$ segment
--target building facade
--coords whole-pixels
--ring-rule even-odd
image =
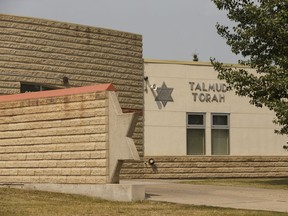
[[[123,176],[137,178],[141,177],[148,178],[198,178],[215,177],[219,178],[228,177],[263,177],[288,176],[288,153],[283,148],[287,141],[287,136],[274,134],[277,125],[272,122],[275,116],[273,112],[264,107],[258,108],[250,104],[248,98],[238,96],[232,91],[228,91],[225,82],[217,79],[217,73],[210,63],[151,60],[145,60],[144,69],[144,156],[144,163],[126,170]]]
[[[143,105],[143,69],[142,46],[142,35],[118,31],[69,23],[33,18],[15,16],[0,14],[0,95],[11,94],[16,94],[22,92],[76,87],[106,83],[111,83],[115,86],[123,112],[137,112],[140,116],[134,136],[135,142],[140,155],[143,155],[143,119],[142,115]]]
[[[225,83],[217,78],[217,74],[210,63],[204,64],[164,61],[153,62],[148,60],[145,65],[145,75],[147,79],[145,86],[145,155],[150,156],[196,156],[200,155],[211,156],[225,155],[236,156],[269,156],[274,155],[281,156],[287,156],[287,152],[282,148],[288,137],[275,134],[274,131],[277,127],[272,121],[275,116],[273,112],[266,108],[258,108],[250,104],[248,98],[236,96],[233,91],[227,91],[227,87]]]
[[[147,60],[143,61],[142,54],[142,36],[137,34],[80,25],[40,19],[5,15],[0,15],[0,95],[84,86],[105,83],[112,83],[116,88],[120,104],[123,112],[135,112],[139,114],[139,118],[133,138],[142,161],[136,163],[127,161],[121,173],[121,178],[185,178],[228,177],[288,177],[288,154],[282,147],[287,141],[287,137],[274,134],[276,127],[272,122],[274,114],[266,108],[257,108],[249,104],[249,98],[242,98],[227,90],[227,86],[224,82],[217,79],[217,74],[209,63]]]

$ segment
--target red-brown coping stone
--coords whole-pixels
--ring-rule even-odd
[[[23,100],[41,98],[53,97],[69,95],[87,93],[101,91],[116,91],[115,87],[110,83],[108,84],[101,84],[97,85],[80,87],[63,89],[53,90],[44,91],[38,92],[32,92],[17,94],[0,96],[0,103],[3,102],[12,101]]]

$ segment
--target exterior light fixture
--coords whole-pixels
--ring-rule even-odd
[[[149,165],[154,165],[155,164],[155,160],[152,158],[151,157],[148,161]]]
[[[154,84],[150,86],[151,89],[155,91],[159,88],[156,86],[158,85]]]

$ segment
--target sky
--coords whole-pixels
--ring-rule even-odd
[[[42,18],[80,24],[129,32],[143,35],[143,58],[149,59],[188,61],[193,59],[193,54],[197,54],[200,61],[207,62],[211,57],[226,63],[237,63],[239,57],[234,55],[224,39],[219,36],[215,26],[217,22],[226,25],[231,25],[224,11],[219,11],[211,0],[0,0],[0,13],[5,14]]]

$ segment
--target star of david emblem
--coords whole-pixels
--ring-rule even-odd
[[[173,88],[168,88],[165,83],[164,81],[162,85],[162,86],[157,88],[157,95],[155,99],[155,101],[160,101],[163,105],[165,107],[168,101],[173,102],[173,99],[171,95],[173,90]]]

